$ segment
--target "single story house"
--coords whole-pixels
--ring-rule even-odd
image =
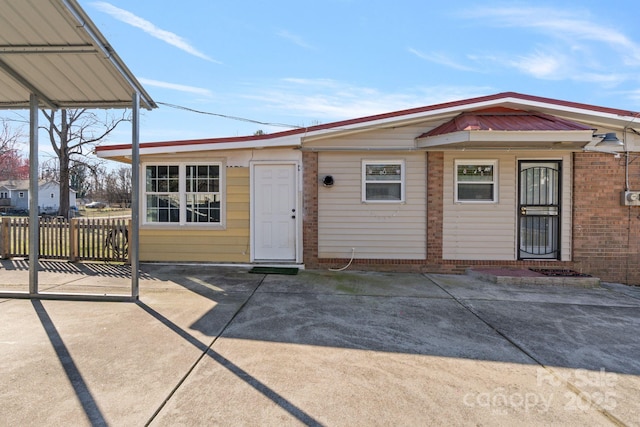
[[[28,211],[29,207],[29,180],[6,180],[0,182],[0,206],[7,209],[23,210]],[[59,210],[60,202],[60,185],[57,181],[41,180],[38,185],[38,201],[39,213],[55,213]],[[70,206],[75,206],[76,194],[76,190],[70,189],[69,196]]]
[[[335,268],[351,264],[351,268],[459,273],[472,266],[564,268],[595,275],[606,281],[640,284],[640,113],[509,92],[269,134],[240,137],[142,143],[140,147],[141,196],[140,261],[152,261],[304,264],[308,268]],[[130,163],[131,145],[101,146],[96,153],[101,157]]]

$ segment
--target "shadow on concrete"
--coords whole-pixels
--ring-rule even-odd
[[[74,275],[121,278],[131,278],[131,269],[129,265],[103,262],[91,262],[73,263],[68,261],[40,260],[38,271],[44,273],[56,273]],[[26,259],[12,259],[10,260],[0,260],[0,267],[7,271],[21,271],[28,272],[29,268],[29,261]],[[146,273],[141,272],[140,278],[151,280],[152,276]]]
[[[217,339],[214,339],[208,346],[195,338],[186,331],[164,316],[144,303],[139,301],[137,305],[150,315],[177,334],[186,341],[195,347],[203,353],[201,357],[194,363],[192,367],[167,397],[162,405],[158,407],[147,423],[148,426],[162,410],[165,405],[190,374],[198,363],[205,357],[210,358],[235,375],[240,379],[276,404],[305,425],[310,426],[318,426],[322,425],[318,421],[286,399],[281,395],[211,348]],[[229,323],[234,319],[230,319]]]
[[[455,297],[446,287],[422,275],[396,275],[386,275],[386,286],[365,275],[353,274],[348,283],[337,275],[332,282],[323,275],[323,283],[314,283],[313,272],[302,272],[298,276],[282,277],[271,275],[247,301],[220,336],[228,338],[385,352],[391,352],[592,370],[634,375],[640,375],[640,361],[632,355],[640,354],[640,338],[628,331],[640,330],[640,302],[628,306],[614,305],[607,300],[600,305],[581,302],[554,301],[553,287],[541,286],[534,292],[550,294],[540,302],[530,288],[522,290],[522,298],[532,295],[532,300],[500,300],[499,291],[489,300],[476,297],[467,299]],[[212,335],[211,320],[225,304],[220,304],[190,326],[208,335]],[[176,282],[204,295],[206,289],[177,277]],[[206,282],[215,283],[225,279],[209,275]],[[580,289],[582,293],[610,292]],[[514,290],[512,286],[506,295],[512,299]],[[621,293],[614,297],[621,301],[625,298]],[[568,290],[557,290],[561,294]]]
[[[108,425],[100,409],[84,379],[51,319],[40,300],[31,300],[31,302],[37,315],[62,366],[69,381],[72,386],[87,417],[93,426],[106,426]]]

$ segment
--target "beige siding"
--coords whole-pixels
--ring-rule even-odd
[[[333,175],[336,184],[330,188],[319,186],[318,195],[318,236],[319,258],[349,258],[354,248],[355,259],[426,259],[426,156],[424,152],[391,152],[379,153],[357,152],[321,152],[318,159],[318,173],[319,179],[326,175]],[[365,203],[361,202],[362,186],[362,160],[405,160],[405,203]]]
[[[443,258],[454,260],[517,260],[517,165],[518,160],[562,160],[563,173],[562,192],[562,210],[563,214],[561,222],[562,232],[561,251],[563,260],[569,260],[571,251],[571,154],[549,156],[548,152],[514,153],[484,152],[466,153],[445,153],[444,162],[443,246]],[[463,203],[454,203],[454,163],[455,159],[498,160],[498,202],[485,204]]]
[[[423,123],[421,126],[412,125],[389,129],[373,129],[335,138],[327,138],[309,141],[305,142],[305,149],[330,149],[341,148],[362,149],[362,147],[366,147],[370,149],[374,148],[413,149],[415,146],[415,138],[433,127]]]
[[[250,262],[249,203],[249,167],[243,167],[226,168],[226,228],[222,230],[191,229],[184,227],[168,229],[149,227],[143,227],[140,231],[140,261],[195,262]]]

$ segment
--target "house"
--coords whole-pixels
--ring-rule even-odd
[[[341,267],[350,263],[351,268],[459,273],[472,266],[564,268],[595,275],[606,281],[640,284],[640,160],[640,113],[509,92],[263,135],[140,144],[141,192],[140,260],[251,263],[271,262],[301,264],[309,268]],[[126,162],[131,154],[131,145],[98,147],[98,156]]]
[[[6,180],[0,182],[0,205],[3,209],[28,211],[29,207],[29,180]],[[41,180],[38,185],[38,207],[40,213],[54,213],[58,211],[60,203],[60,186],[58,182],[53,181]],[[70,206],[75,206],[76,193],[74,189],[70,189],[69,196]]]

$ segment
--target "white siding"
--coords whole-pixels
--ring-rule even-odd
[[[330,174],[334,177],[335,185],[329,188],[319,185],[318,196],[318,241],[320,258],[350,258],[354,248],[355,259],[426,259],[426,154],[422,152],[386,152],[382,153],[364,152],[320,152],[318,158],[318,179]],[[362,160],[405,160],[405,203],[365,203],[361,202],[362,186]]]
[[[443,258],[451,260],[517,260],[517,236],[517,164],[518,160],[562,160],[563,179],[562,184],[562,214],[561,225],[562,229],[561,246],[562,260],[570,260],[571,248],[571,173],[572,167],[570,154],[551,156],[544,152],[520,153],[480,152],[470,153],[453,152],[444,154],[443,244]],[[454,163],[455,159],[498,160],[498,203],[456,203],[454,199]]]

